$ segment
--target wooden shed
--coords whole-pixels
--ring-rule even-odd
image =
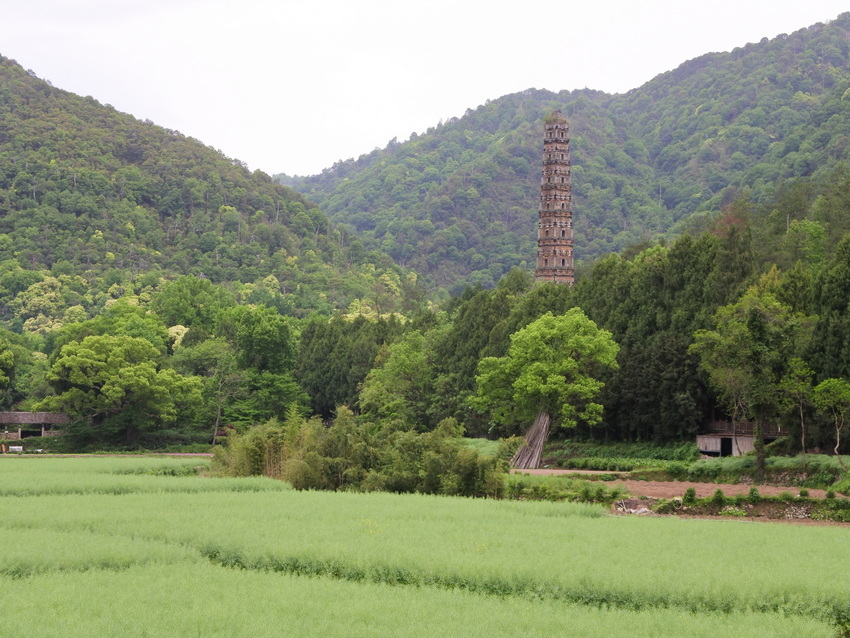
[[[62,434],[61,430],[53,429],[53,426],[69,423],[70,419],[66,413],[42,412],[0,412],[0,425],[3,429],[2,438],[9,440],[19,440],[26,437],[28,432],[32,436],[37,436],[39,431],[41,436],[56,436]]]
[[[749,421],[738,421],[733,425],[731,420],[716,420],[708,423],[702,434],[697,435],[697,446],[701,453],[714,456],[741,456],[754,450],[754,440],[753,423]],[[780,427],[769,425],[764,428],[764,436],[765,442],[770,442],[781,436]]]

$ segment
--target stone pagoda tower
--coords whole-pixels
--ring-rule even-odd
[[[535,275],[536,281],[549,281],[571,285],[574,283],[573,241],[571,196],[569,133],[569,123],[559,110],[546,117],[543,150],[543,163],[539,217],[537,264]]]

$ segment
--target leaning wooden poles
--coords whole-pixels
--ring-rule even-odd
[[[526,442],[515,454],[511,460],[511,466],[518,469],[536,469],[540,466],[543,447],[547,439],[551,420],[550,415],[545,412],[539,412],[532,426],[525,436]]]

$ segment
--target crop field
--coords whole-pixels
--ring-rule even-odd
[[[836,636],[845,631],[850,607],[850,528],[836,526],[795,526],[728,521],[611,517],[600,507],[567,503],[500,501],[376,493],[299,492],[271,479],[220,479],[194,475],[197,459],[137,458],[67,459],[0,457],[0,582],[6,604],[0,635],[53,636],[412,636],[555,636]]]

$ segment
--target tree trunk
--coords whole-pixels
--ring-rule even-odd
[[[733,409],[732,414],[732,420],[733,440],[735,448],[737,451],[739,456],[742,454],[738,440],[737,431],[737,419],[738,407],[736,403]]]
[[[799,404],[800,411],[801,427],[801,447],[802,459],[804,471],[807,469],[806,450],[806,428],[804,416],[804,406],[802,398]]]
[[[217,394],[217,406],[216,417],[213,431],[212,442],[212,446],[216,445],[217,439],[217,435],[219,430],[222,408],[222,389],[223,383],[219,382],[219,388]]]
[[[847,469],[841,457],[839,449],[840,447],[840,435],[843,423],[839,426],[836,420],[836,445],[834,449],[837,459],[845,474],[847,473]]]
[[[765,457],[766,459],[765,446],[763,432],[763,415],[758,415],[754,423],[753,435],[754,449],[756,456],[756,478],[759,483],[763,481],[765,474],[766,466]]]

